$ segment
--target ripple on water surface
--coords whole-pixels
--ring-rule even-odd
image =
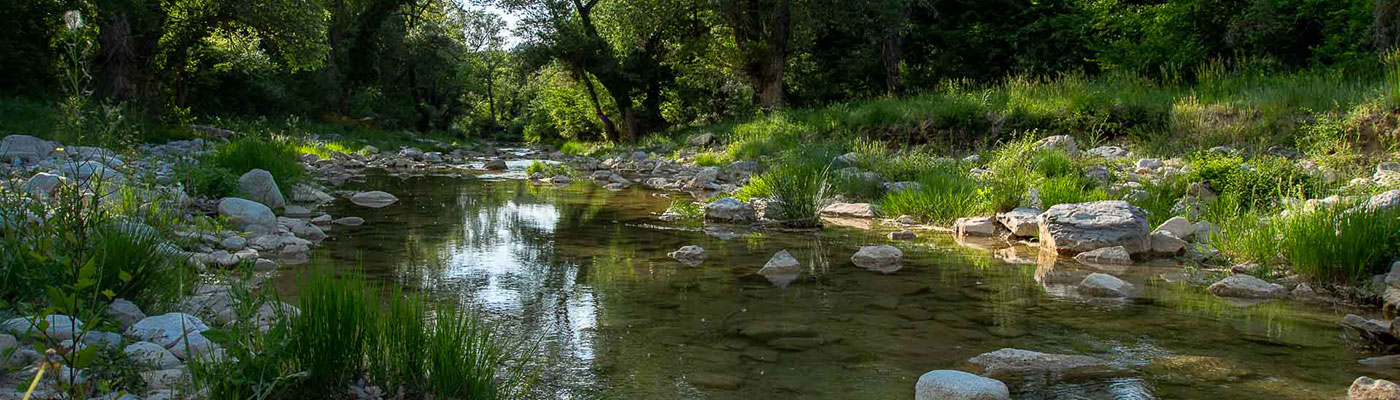
[[[832,227],[819,234],[727,231],[712,236],[698,226],[657,220],[670,201],[643,190],[609,191],[587,182],[561,187],[516,180],[373,176],[360,188],[389,191],[401,199],[391,207],[370,210],[339,202],[326,210],[335,217],[360,216],[367,222],[359,227],[336,226],[309,266],[285,270],[278,282],[284,293],[295,295],[295,271],[320,265],[363,269],[370,279],[428,293],[435,299],[475,305],[501,324],[511,337],[538,341],[542,397],[642,399],[711,398],[911,399],[916,377],[933,369],[967,369],[969,357],[1003,348],[1095,356],[1128,367],[1126,376],[1068,377],[1043,383],[1012,383],[1019,399],[1219,399],[1311,399],[1344,397],[1346,385],[1359,374],[1395,378],[1395,371],[1362,371],[1354,362],[1361,357],[1342,340],[1334,312],[1282,301],[1242,308],[1204,294],[1198,285],[1181,283],[1181,268],[1141,266],[1105,271],[1038,258],[1031,249],[958,245],[933,232],[916,241],[894,243],[905,251],[904,267],[889,276],[855,267],[849,257],[863,245],[888,243],[884,232]],[[1111,273],[1137,286],[1140,298],[1128,301],[1081,299],[1072,287],[1091,272]],[[756,272],[779,250],[788,250],[802,265],[801,275],[783,289]],[[707,249],[708,259],[693,269],[668,258],[665,253],[693,243]]]

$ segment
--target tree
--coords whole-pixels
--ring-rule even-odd
[[[715,6],[724,17],[733,33],[734,42],[740,53],[740,65],[757,95],[760,108],[771,109],[781,107],[783,100],[783,89],[784,71],[787,61],[792,19],[792,0],[717,0]]]

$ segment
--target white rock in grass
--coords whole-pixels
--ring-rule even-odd
[[[820,210],[821,216],[833,217],[856,218],[874,218],[878,216],[878,207],[867,203],[835,203],[825,207]]]
[[[1101,273],[1093,273],[1088,276],[1079,284],[1078,288],[1079,292],[1085,295],[1095,297],[1131,297],[1135,286],[1114,276]]]
[[[996,380],[960,371],[948,370],[935,370],[921,375],[916,384],[915,400],[1010,400],[1009,389],[1003,382]]]
[[[382,208],[397,202],[398,198],[391,194],[381,191],[371,191],[356,193],[349,198],[353,204],[373,208]]]
[[[1068,155],[1073,157],[1079,155],[1077,144],[1074,138],[1068,135],[1058,135],[1044,138],[1038,141],[1033,145],[1036,150],[1049,149],[1056,149],[1062,151]]]
[[[1167,220],[1156,228],[1155,231],[1164,231],[1169,233],[1177,238],[1186,238],[1191,236],[1194,232],[1195,228],[1190,221],[1183,217],[1178,216]]]
[[[1276,299],[1288,296],[1288,290],[1281,285],[1270,283],[1249,275],[1236,274],[1227,277],[1209,286],[1207,290],[1214,295],[1221,297],[1252,299]]]

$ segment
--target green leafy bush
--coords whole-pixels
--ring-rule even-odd
[[[270,172],[283,191],[289,190],[292,184],[300,181],[304,172],[298,158],[300,154],[296,145],[285,141],[274,139],[245,138],[231,142],[214,150],[203,162],[226,170],[237,176],[254,169],[262,169]]]
[[[1190,158],[1191,168],[1193,178],[1204,182],[1222,194],[1231,194],[1246,207],[1257,208],[1274,206],[1278,198],[1286,196],[1306,198],[1321,192],[1322,186],[1316,178],[1296,166],[1292,160],[1270,155],[1260,156],[1246,162],[1241,156],[1230,154],[1206,153],[1197,153]]]
[[[208,198],[220,198],[234,196],[237,192],[237,182],[238,176],[226,168],[204,163],[190,163],[182,165],[179,171],[181,181],[190,194]]]

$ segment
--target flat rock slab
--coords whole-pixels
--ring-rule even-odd
[[[398,198],[391,194],[382,191],[359,192],[351,196],[350,201],[354,204],[366,207],[375,208],[382,208],[397,202]]]
[[[1289,294],[1286,288],[1249,275],[1236,274],[1227,277],[1209,286],[1207,290],[1211,293],[1220,297],[1250,299],[1276,299],[1285,297]]]
[[[1043,353],[1019,349],[1003,348],[1003,349],[979,355],[968,360],[982,375],[990,378],[1004,380],[1010,379],[1019,380],[1053,381],[1078,377],[1109,376],[1121,374],[1124,370],[1108,361],[1093,356]]]
[[[1122,246],[1130,253],[1137,253],[1147,250],[1150,245],[1147,212],[1124,201],[1101,201],[1085,203],[1056,205],[1038,216],[1040,230],[1039,235],[1042,248],[1056,251],[1063,255],[1073,255],[1083,252],[1106,247]]]
[[[866,203],[835,203],[820,209],[821,216],[833,217],[856,218],[874,218],[878,216],[878,209],[873,205]]]

